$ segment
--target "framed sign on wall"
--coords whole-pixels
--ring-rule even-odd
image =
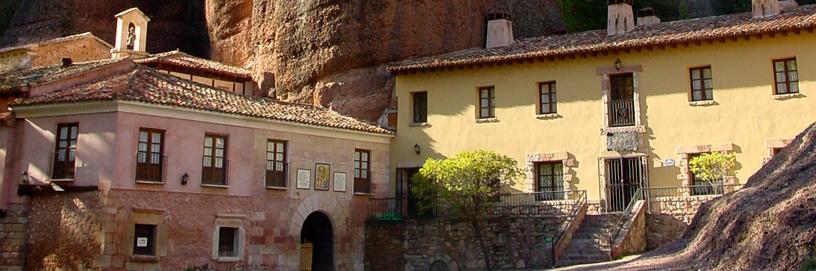
[[[330,164],[325,164],[317,163],[315,166],[315,182],[314,186],[315,190],[329,190],[330,184]]]
[[[334,172],[334,177],[333,175],[334,183],[333,190],[339,192],[345,192],[346,190],[346,173],[342,172]]]
[[[305,189],[307,190],[311,188],[311,171],[308,169],[298,169],[297,171],[296,188],[299,189]]]

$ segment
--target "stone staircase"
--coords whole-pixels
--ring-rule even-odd
[[[621,214],[595,214],[593,215],[586,215],[583,222],[575,233],[567,248],[558,261],[558,266],[566,266],[580,264],[593,263],[607,261],[611,261],[611,236],[614,232],[614,224],[621,216]]]

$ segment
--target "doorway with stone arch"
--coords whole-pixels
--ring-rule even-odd
[[[333,227],[330,219],[328,215],[319,211],[315,211],[307,216],[303,224],[301,231],[301,251],[300,270],[331,271],[334,269],[333,232]]]

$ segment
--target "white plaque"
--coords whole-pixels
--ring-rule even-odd
[[[297,172],[297,177],[296,188],[301,189],[306,189],[306,190],[310,189],[311,185],[311,171],[307,169],[298,169]]]
[[[148,245],[148,238],[146,237],[138,237],[136,241],[136,246],[139,247],[147,247]]]
[[[663,166],[670,167],[675,165],[675,160],[670,158],[666,159],[665,159],[663,164],[665,165]]]
[[[347,191],[346,190],[346,173],[340,172],[334,172],[334,177],[333,175],[334,183],[334,188],[333,186],[334,191],[343,192]]]

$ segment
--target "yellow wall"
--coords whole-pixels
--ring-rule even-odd
[[[599,173],[599,157],[606,149],[605,139],[600,131],[603,127],[602,78],[595,70],[600,67],[611,67],[617,58],[625,65],[641,65],[643,70],[638,75],[642,124],[646,127],[646,139],[641,144],[649,158],[650,186],[680,186],[680,166],[663,167],[661,161],[668,158],[681,161],[675,147],[687,145],[735,143],[739,166],[736,182],[743,183],[761,166],[763,157],[767,156],[766,140],[793,138],[816,119],[816,38],[814,34],[803,33],[757,39],[709,43],[602,56],[459,70],[398,75],[396,85],[399,113],[397,136],[392,147],[392,168],[421,164],[428,157],[446,157],[466,150],[487,149],[511,156],[524,168],[526,154],[568,151],[577,161],[570,189],[588,190],[589,200],[599,200],[602,188]],[[799,68],[801,97],[784,100],[773,99],[773,77],[772,60],[796,56]],[[689,67],[712,66],[715,106],[693,106],[689,104]],[[557,81],[558,119],[536,119],[538,96],[537,82]],[[495,85],[496,123],[477,123],[475,119],[477,87]],[[411,92],[428,91],[428,127],[412,127]],[[531,192],[532,184],[518,179],[515,189]],[[418,143],[423,151],[416,155],[412,147]]]

